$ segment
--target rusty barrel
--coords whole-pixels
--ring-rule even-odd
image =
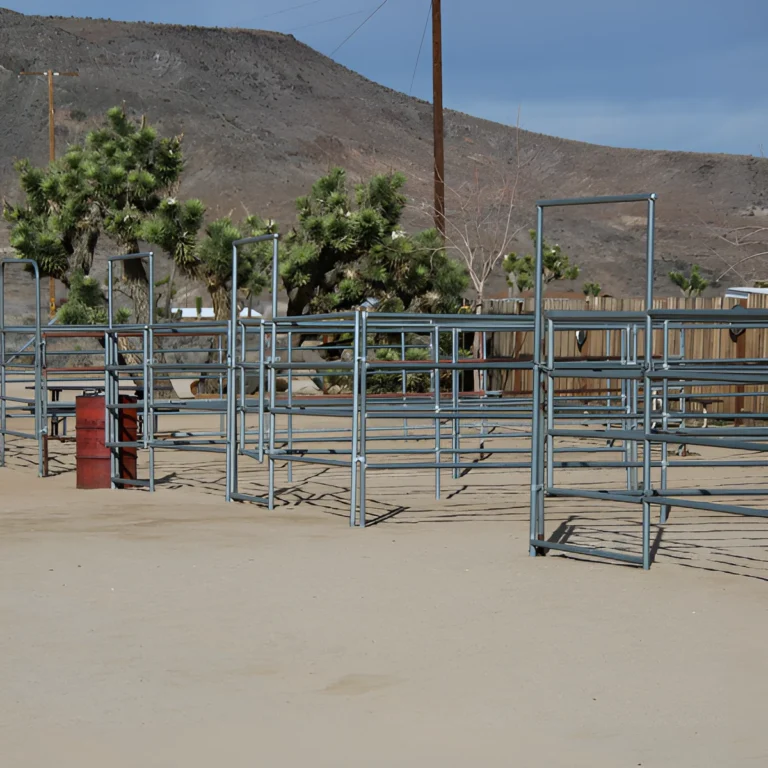
[[[76,485],[78,489],[92,489],[111,488],[110,458],[110,449],[105,446],[105,399],[103,395],[84,395],[76,397]],[[120,408],[118,424],[118,439],[122,442],[135,442],[137,438],[137,408]],[[119,448],[119,477],[125,479],[137,479],[137,451],[135,447]],[[135,403],[137,398],[121,394],[118,401],[122,404]]]

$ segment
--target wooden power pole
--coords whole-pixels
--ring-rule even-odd
[[[80,73],[74,72],[59,72],[50,70],[37,72],[27,71],[20,72],[20,76],[46,76],[48,80],[49,114],[49,158],[52,163],[55,159],[56,155],[55,150],[55,120],[54,97],[54,78],[58,76],[74,77],[78,77]],[[52,318],[56,315],[55,281],[53,277],[49,277],[49,309],[50,317]]]
[[[432,0],[432,31],[433,53],[433,116],[434,138],[434,219],[435,227],[442,237],[445,238],[445,175],[443,110],[442,41],[441,0]]]

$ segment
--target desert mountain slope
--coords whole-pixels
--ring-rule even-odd
[[[249,211],[279,219],[287,229],[293,217],[293,199],[332,165],[343,165],[354,178],[382,170],[399,169],[407,174],[414,205],[409,217],[414,225],[430,224],[425,207],[431,198],[431,105],[373,83],[288,36],[271,32],[198,28],[98,20],[31,17],[0,9],[0,195],[13,200],[18,193],[12,162],[26,155],[43,164],[47,158],[47,87],[42,80],[16,77],[21,69],[45,69],[49,61],[62,70],[78,69],[78,79],[60,78],[56,84],[58,147],[79,139],[110,106],[124,102],[131,113],[144,114],[166,132],[184,132],[188,166],[181,194],[203,198],[213,215]],[[653,191],[658,192],[658,292],[674,292],[665,274],[671,269],[695,261],[712,277],[750,252],[728,246],[718,235],[735,228],[765,221],[768,160],[751,157],[613,149],[519,131],[520,161],[516,152],[517,130],[457,113],[447,112],[447,184],[456,189],[478,177],[490,190],[515,175],[520,165],[516,222],[528,228],[534,221],[533,201],[538,198]],[[612,208],[571,211],[551,217],[549,232],[583,268],[583,278],[598,281],[611,293],[642,293],[642,208]],[[763,273],[764,262],[747,261],[722,282],[738,283]],[[491,289],[503,290],[503,279],[498,275]],[[0,247],[8,233],[0,232]]]

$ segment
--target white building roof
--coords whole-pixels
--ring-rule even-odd
[[[746,299],[751,295],[768,295],[768,288],[750,287],[733,287],[728,289],[727,288],[725,298]]]
[[[196,308],[182,307],[184,308],[171,308],[174,315],[179,314],[182,319],[212,319],[215,317],[213,307],[202,307],[199,316]],[[243,308],[239,314],[240,317],[249,317],[249,309]],[[250,310],[250,317],[256,318],[263,316],[255,310]]]

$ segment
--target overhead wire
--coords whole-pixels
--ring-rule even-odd
[[[267,14],[260,18],[266,19],[292,11],[300,9],[317,4],[325,0],[311,0],[308,2],[306,2]]]
[[[412,95],[416,75],[424,43],[429,22],[432,12],[432,0],[429,0],[428,5],[428,10],[416,60],[409,90],[409,95]]]
[[[365,20],[348,35],[328,56],[333,57],[338,51],[342,47],[372,18],[385,6],[388,0],[382,0],[382,2],[367,16]]]
[[[288,33],[317,26],[353,16],[358,16],[365,12],[365,10],[359,10],[353,12],[314,22],[297,27],[292,28],[286,31]]]

